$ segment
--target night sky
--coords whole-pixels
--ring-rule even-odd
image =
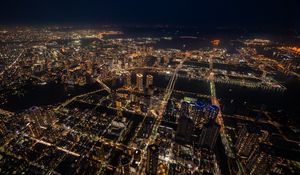
[[[210,26],[214,27],[225,26],[267,27],[288,28],[298,28],[300,21],[299,9],[300,5],[299,0],[159,0],[104,0],[35,0],[8,0],[1,2],[0,13],[0,20],[2,24],[11,23],[82,23],[121,24],[168,24],[181,25]]]

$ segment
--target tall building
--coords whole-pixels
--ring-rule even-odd
[[[143,91],[143,75],[139,73],[140,74],[136,74],[136,77],[137,87],[139,91]]]
[[[206,117],[209,119],[214,120],[217,116],[219,112],[219,108],[218,107],[214,105],[211,105],[207,107]]]
[[[209,122],[204,125],[201,132],[199,139],[198,146],[213,151],[219,134],[220,129],[220,125],[219,125],[213,120],[209,120]]]
[[[150,88],[149,87],[153,86],[153,76],[151,75],[147,75],[146,78],[146,88]]]
[[[125,84],[127,87],[131,87],[131,73],[126,73],[125,76]]]
[[[262,144],[256,147],[256,148],[251,154],[248,159],[247,158],[245,169],[246,167],[247,174],[252,175],[262,175],[269,174],[270,171],[274,162],[274,159],[272,155],[268,153],[272,150],[265,145]]]
[[[192,136],[194,129],[194,122],[191,118],[186,115],[181,115],[178,120],[178,125],[175,139],[180,142],[190,143],[191,141]]]
[[[235,147],[237,154],[244,157],[249,157],[250,154],[253,150],[256,144],[257,145],[259,143],[260,131],[253,125],[247,124],[249,125],[243,125],[241,129],[240,129],[238,133],[238,137],[236,142]]]
[[[150,145],[149,145],[147,149],[147,159],[146,170],[146,174],[151,175],[156,175],[157,173],[158,165],[159,153],[159,149],[158,145],[154,144]]]
[[[204,118],[205,113],[207,104],[206,104],[201,101],[197,101],[197,102],[191,104],[191,108],[189,116],[193,118],[195,125],[196,128],[198,128],[202,127],[202,125]]]
[[[190,114],[189,111],[190,104],[188,102],[184,101],[181,103],[181,105],[180,114],[183,115],[187,115],[188,116]]]

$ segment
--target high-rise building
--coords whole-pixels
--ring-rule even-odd
[[[139,73],[140,74],[136,74],[136,77],[137,87],[139,91],[143,91],[143,75]]]
[[[238,133],[238,137],[236,142],[235,147],[237,154],[244,157],[249,157],[250,154],[253,150],[256,144],[257,145],[259,143],[260,131],[254,125],[246,124],[248,125],[243,125],[241,129],[240,129]]]
[[[181,103],[181,107],[180,111],[181,115],[187,115],[188,117],[189,113],[189,109],[190,105],[188,102],[184,101]]]
[[[258,145],[254,151],[251,154],[248,159],[247,158],[245,169],[246,167],[247,174],[252,175],[262,175],[269,174],[270,171],[274,162],[274,160],[273,156],[269,153],[271,150],[271,149],[266,147],[268,146],[266,145],[260,144],[262,145]]]
[[[191,109],[189,115],[192,119],[193,118],[195,125],[196,128],[198,128],[202,127],[203,122],[207,104],[205,104],[205,103],[201,101],[197,101],[197,102],[191,104]]]
[[[151,175],[156,175],[157,173],[158,165],[159,153],[159,149],[158,145],[154,144],[150,145],[149,145],[147,149],[147,159],[146,170],[146,174]]]
[[[192,136],[194,129],[194,121],[189,117],[185,115],[181,115],[178,120],[178,125],[175,139],[180,142],[190,143],[191,141]]]
[[[125,84],[127,87],[131,87],[131,74],[130,73],[126,73],[125,78]]]
[[[209,122],[204,125],[202,129],[201,134],[199,138],[198,146],[205,148],[209,150],[213,151],[219,134],[220,129],[220,125],[219,125],[213,120],[209,120]]]
[[[219,112],[219,107],[218,107],[214,105],[209,105],[207,108],[206,116],[210,121],[210,119],[213,120],[216,118]]]
[[[153,86],[153,76],[151,75],[147,75],[146,78],[146,88],[150,88],[149,87]]]

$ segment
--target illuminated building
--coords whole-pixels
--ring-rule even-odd
[[[116,108],[121,108],[122,107],[122,103],[123,102],[119,101],[114,102],[116,103]]]
[[[178,125],[175,139],[180,142],[190,143],[191,141],[192,136],[194,129],[194,121],[189,117],[185,115],[181,115],[179,119],[178,120]]]
[[[210,120],[215,120],[216,116],[217,117],[219,110],[220,109],[216,106],[212,105],[208,105],[208,104],[203,102],[199,100],[199,101],[194,102],[190,104],[189,116],[193,119],[195,123],[195,127],[199,128],[204,124],[202,123],[206,123]]]
[[[149,87],[153,86],[153,76],[151,75],[147,75],[146,78],[146,88],[150,88]]]
[[[38,138],[43,134],[41,132],[41,128],[34,123],[30,123],[28,126],[31,134],[32,136],[33,137]]]
[[[159,149],[158,145],[154,144],[153,145],[149,145],[147,149],[147,159],[146,170],[146,174],[151,175],[156,175],[157,173],[158,165],[159,153]]]
[[[184,101],[181,103],[181,111],[180,109],[181,115],[189,115],[189,108],[190,104],[188,102]]]
[[[166,164],[160,163],[158,167],[158,173],[156,174],[161,175],[166,175],[168,171],[168,168]]]
[[[127,87],[131,87],[131,74],[130,73],[126,73],[125,80],[125,84]]]
[[[169,59],[166,55],[163,60],[164,62],[164,64],[168,65],[169,63]]]
[[[269,174],[270,171],[274,162],[274,159],[271,154],[269,154],[267,150],[271,151],[270,150],[270,148],[267,148],[266,145],[259,145],[251,154],[247,160],[245,169],[246,167],[247,174],[252,175],[262,175]]]
[[[209,150],[213,151],[219,134],[220,128],[220,127],[214,120],[210,120],[208,123],[203,126],[200,137],[199,138],[198,146],[202,147],[203,148],[207,148]]]
[[[238,137],[236,142],[235,147],[237,154],[244,157],[248,157],[255,146],[256,145],[259,143],[260,131],[253,125],[243,125],[239,132],[238,133]]]
[[[215,46],[219,46],[220,42],[220,40],[216,39],[214,40],[212,40],[211,43]]]
[[[218,107],[214,105],[210,105],[210,107],[209,105],[206,113],[206,117],[210,120],[214,120],[217,116],[219,112],[219,108]]]
[[[139,91],[143,91],[143,75],[139,73],[140,74],[136,74],[137,87]]]
[[[190,116],[192,117],[195,123],[195,127],[198,127],[202,126],[202,120],[204,120],[204,117],[206,109],[206,104],[201,101],[197,101],[196,103],[192,103],[191,105],[191,109],[189,115]]]

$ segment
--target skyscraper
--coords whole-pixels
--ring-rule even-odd
[[[143,75],[139,73],[140,74],[136,74],[136,77],[137,87],[139,91],[143,91]]]
[[[175,139],[180,142],[190,143],[191,141],[192,136],[194,129],[194,121],[189,117],[185,115],[181,115],[178,120],[178,125]]]
[[[125,76],[125,84],[127,87],[131,87],[131,74],[130,73],[126,73]]]
[[[198,146],[202,147],[203,148],[207,148],[209,150],[213,151],[219,134],[220,126],[213,120],[209,120],[209,122],[203,126],[200,137],[199,138]]]
[[[214,105],[211,105],[207,107],[207,111],[206,116],[209,120],[210,119],[214,120],[217,116],[219,112],[219,108],[218,107]]]
[[[146,174],[151,175],[155,175],[157,174],[158,164],[159,153],[159,149],[158,145],[154,144],[150,145],[149,145],[147,149],[147,159],[146,170]]]
[[[236,142],[235,147],[237,154],[244,157],[248,157],[255,146],[256,145],[259,143],[260,131],[253,125],[247,124],[249,125],[243,125],[239,132],[238,133],[238,137]]]
[[[189,115],[189,110],[190,104],[188,102],[184,101],[181,103],[181,107],[180,111],[181,115]]]
[[[149,87],[153,86],[153,76],[151,75],[147,75],[146,78],[146,88],[150,88]]]
[[[206,104],[201,101],[197,101],[197,102],[191,104],[191,108],[189,116],[193,118],[195,125],[196,128],[200,128],[202,125],[204,118],[207,104]]]

